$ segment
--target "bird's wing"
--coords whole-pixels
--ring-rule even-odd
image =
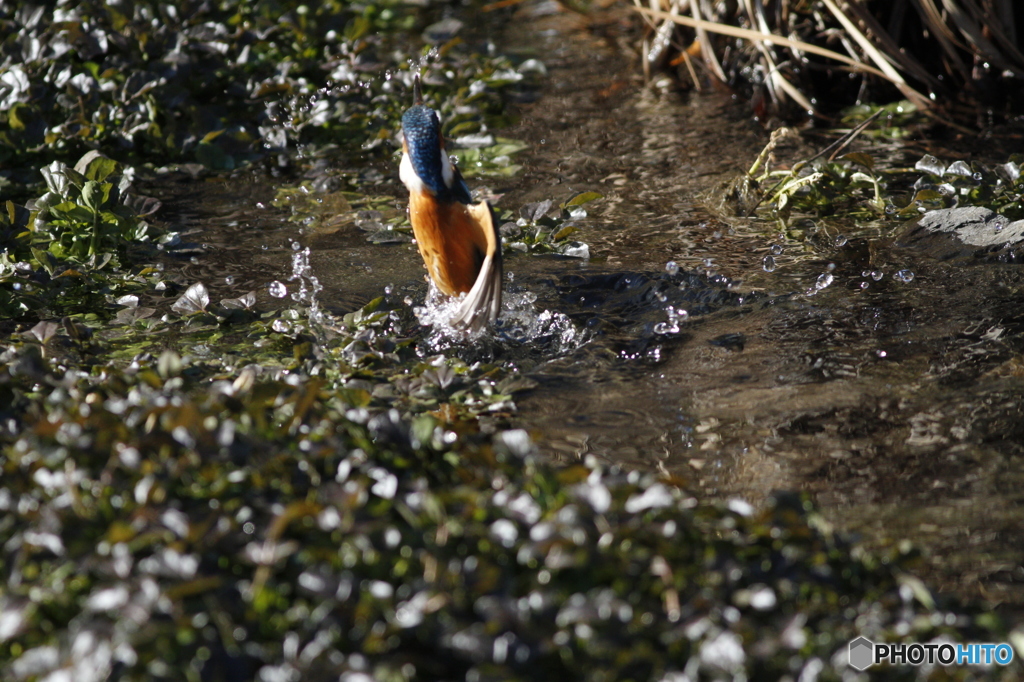
[[[452,173],[453,177],[452,186],[449,188],[454,199],[464,204],[470,205],[472,200],[470,191],[457,166],[451,164]],[[442,154],[446,153],[442,148]]]
[[[486,201],[466,207],[478,232],[477,238],[481,244],[486,244],[485,256],[474,284],[457,309],[450,322],[453,327],[466,329],[475,332],[497,319],[501,308],[503,273],[500,235],[490,205]]]

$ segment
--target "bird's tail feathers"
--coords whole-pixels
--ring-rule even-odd
[[[477,332],[496,320],[500,312],[502,292],[502,271],[500,262],[496,264],[490,255],[484,261],[477,279],[472,288],[461,301],[449,323],[454,328]]]
[[[500,312],[502,298],[503,268],[500,235],[494,223],[492,209],[486,201],[473,205],[469,205],[467,209],[487,240],[487,252],[473,286],[463,299],[450,321],[451,326],[473,332],[477,332],[496,320]]]

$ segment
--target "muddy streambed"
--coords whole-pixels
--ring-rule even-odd
[[[524,23],[502,36],[502,50],[543,56],[549,75],[537,101],[517,104],[519,123],[501,133],[530,146],[515,158],[524,168],[515,178],[471,178],[471,187],[487,186],[503,209],[595,190],[605,197],[589,204],[576,236],[589,246],[590,259],[526,256],[506,249],[507,286],[519,306],[515,314],[549,318],[545,329],[519,329],[526,342],[497,342],[483,350],[448,347],[443,351],[473,359],[483,354],[537,382],[534,389],[518,396],[515,424],[528,430],[544,454],[561,463],[593,455],[604,461],[672,475],[708,499],[741,496],[756,504],[774,490],[809,491],[829,521],[879,547],[909,539],[927,552],[930,581],[937,589],[1019,606],[1024,600],[1021,537],[1024,360],[1021,266],[966,258],[943,259],[895,243],[899,225],[862,227],[839,218],[804,221],[787,235],[774,223],[728,216],[719,209],[724,186],[750,164],[767,139],[764,131],[729,93],[680,94],[666,80],[645,86],[612,30],[582,30],[564,15]],[[205,247],[182,270],[183,281],[205,281],[213,299],[259,290],[262,304],[274,304],[267,284],[289,279],[298,249],[309,248],[309,270],[323,287],[316,298],[328,315],[340,316],[385,293],[390,308],[419,306],[425,294],[421,264],[412,243],[372,244],[363,230],[302,230],[271,204],[275,187],[266,180],[182,181],[153,188],[165,202],[164,224]],[[910,167],[924,153],[1002,162],[1000,145],[980,144],[970,152],[926,140],[862,147]],[[376,179],[375,192],[404,201],[395,166],[381,163],[358,171]],[[810,141],[780,149],[790,163],[810,155]]]

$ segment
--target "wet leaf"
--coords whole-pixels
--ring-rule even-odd
[[[84,184],[82,191],[82,199],[86,206],[95,211],[99,211],[108,198],[111,185],[90,180]]]
[[[153,197],[131,194],[127,194],[124,198],[124,203],[139,217],[151,215],[157,212],[162,205],[161,201]]]
[[[191,285],[177,301],[172,306],[172,310],[180,315],[185,316],[205,311],[210,302],[209,294],[204,284],[200,282]]]
[[[157,312],[155,308],[141,307],[129,307],[118,312],[114,319],[115,323],[123,325],[131,325],[138,321],[152,317]]]
[[[548,200],[527,204],[520,208],[520,216],[530,222],[535,222],[545,216],[550,210],[554,204],[553,200]]]
[[[222,299],[220,303],[223,307],[230,309],[238,309],[247,310],[252,309],[256,302],[256,293],[253,291],[236,298]]]
[[[579,206],[598,199],[604,198],[604,195],[597,192],[590,191],[577,194],[561,205],[562,208],[567,209],[571,207]]]
[[[869,170],[873,170],[874,166],[874,158],[868,154],[861,152],[852,152],[844,155],[840,158],[862,166]]]
[[[117,162],[105,156],[100,151],[92,150],[84,155],[76,164],[74,169],[88,180],[99,182],[103,181],[117,170],[118,166]]]
[[[55,335],[59,328],[58,323],[51,321],[40,321],[25,334],[30,335],[41,343],[45,344]]]

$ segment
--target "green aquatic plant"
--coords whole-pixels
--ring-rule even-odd
[[[137,247],[149,239],[148,225],[141,217],[159,208],[158,200],[134,194],[131,183],[133,168],[122,169],[119,164],[97,152],[88,152],[72,169],[57,160],[41,170],[48,190],[28,208],[7,200],[0,215],[0,312],[6,317],[20,317],[31,311],[46,310],[67,312],[92,308],[96,300],[116,293],[125,294],[144,286],[144,280],[131,272],[126,257],[130,248]]]
[[[423,18],[423,10],[412,5],[388,2],[359,5],[334,1],[311,5],[296,1],[251,3],[234,0],[214,4],[193,2],[180,6],[145,0],[124,5],[87,0],[54,12],[24,1],[0,5],[0,23],[9,37],[0,48],[0,183],[20,199],[34,181],[34,169],[58,161],[69,165],[88,149],[102,149],[108,156],[133,165],[197,164],[213,171],[228,171],[275,153],[303,151],[307,159],[331,148],[363,156],[386,152],[408,100],[409,69],[421,68],[432,106],[441,110],[461,135],[478,131],[484,121],[497,126],[508,123],[501,92],[532,87],[544,68],[533,60],[518,66],[506,58],[473,54],[456,35],[457,30],[427,32],[428,46],[404,33]]]
[[[570,238],[579,230],[578,222],[588,216],[584,204],[603,198],[599,192],[579,192],[557,206],[552,199],[528,204],[520,208],[519,217],[515,222],[509,221],[501,225],[500,230],[507,249],[524,253],[539,254],[555,254],[579,258],[590,258],[588,245]],[[507,220],[513,216],[507,212],[501,217]]]
[[[467,177],[488,176],[512,176],[519,172],[522,166],[512,163],[511,157],[529,147],[525,144],[508,138],[494,138],[490,136],[478,137],[471,142],[475,146],[452,150],[452,155],[457,159],[459,168],[463,175]],[[467,138],[462,138],[462,145],[470,142]],[[460,143],[460,139],[456,139],[456,144]]]
[[[986,164],[956,160],[948,164],[929,154],[916,161],[913,171],[906,171],[907,175],[913,174],[916,178],[911,189],[894,198],[887,210],[893,217],[904,218],[915,217],[925,210],[961,206],[978,206],[987,208],[1003,216],[1005,222],[1024,219],[1024,180],[1021,176],[1020,164],[1024,161],[1024,156],[1013,154],[1006,163],[991,166]]]
[[[91,262],[105,266],[112,259],[96,260],[102,254],[111,255],[123,250],[128,243],[144,241],[149,225],[138,218],[136,210],[132,208],[130,191],[133,169],[121,170],[116,162],[93,151],[83,157],[73,169],[56,160],[42,170],[48,191],[35,202],[35,209],[31,227],[31,243],[48,251],[56,258],[81,263]]]

